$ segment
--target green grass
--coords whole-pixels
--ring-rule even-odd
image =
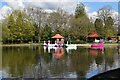
[[[0,46],[9,46],[7,47],[12,46],[39,46],[43,44],[44,43],[22,43],[20,44],[1,44]],[[119,44],[117,43],[106,43],[103,45],[108,46],[117,46]],[[94,44],[92,43],[83,43],[87,45],[86,46],[89,44]]]
[[[42,44],[34,43],[30,43],[32,44],[24,43],[26,44],[23,43],[21,44],[2,44],[2,46],[9,46],[7,47],[12,46],[38,46],[43,44],[41,43]]]

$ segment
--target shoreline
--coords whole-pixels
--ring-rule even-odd
[[[13,47],[26,46],[40,46],[42,44],[35,43],[33,44],[1,44],[0,46],[5,47]]]
[[[22,46],[39,46],[43,45],[38,43],[34,43],[32,44],[0,44],[0,46],[5,47],[16,47],[19,46],[17,47]],[[120,44],[116,43],[105,43],[104,46],[118,46]],[[90,47],[91,45],[91,43],[88,43],[84,44],[75,44],[78,46],[82,46],[80,47],[84,46],[82,47],[86,46],[84,47]]]

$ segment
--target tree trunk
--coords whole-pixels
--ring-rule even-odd
[[[41,38],[39,34],[38,39],[38,43],[40,43]]]
[[[12,40],[12,45],[13,43],[13,38]]]

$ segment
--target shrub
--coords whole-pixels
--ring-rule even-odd
[[[32,42],[27,42],[30,44],[32,44]]]
[[[82,40],[76,40],[72,42],[74,43],[72,44],[83,44],[88,43],[86,41]]]

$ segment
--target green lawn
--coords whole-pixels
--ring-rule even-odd
[[[38,46],[42,45],[42,43],[38,44],[40,43],[32,43],[30,44],[26,43],[22,43],[24,44],[3,44],[0,46]],[[119,44],[117,43],[106,43],[103,45],[108,46],[117,46]],[[87,45],[90,44],[89,45],[93,43],[86,43],[86,44],[83,45],[89,46]],[[78,45],[79,45],[79,44],[78,43]]]

